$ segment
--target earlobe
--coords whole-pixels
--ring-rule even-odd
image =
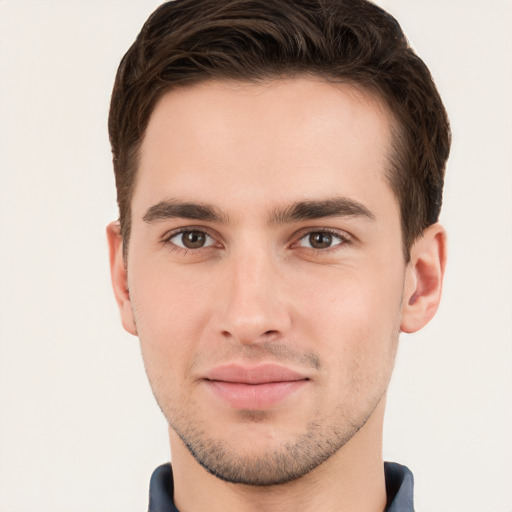
[[[109,247],[110,261],[111,279],[115,297],[120,311],[122,323],[125,330],[131,334],[137,335],[137,333],[130,297],[127,280],[127,273],[123,253],[123,244],[120,230],[120,226],[118,222],[113,222],[108,225],[106,230]]]
[[[402,310],[401,331],[408,333],[416,332],[426,325],[434,316],[438,308],[441,297],[442,286],[446,262],[446,238],[445,229],[437,223],[428,227],[420,238],[416,241],[411,249],[411,258],[406,273]]]

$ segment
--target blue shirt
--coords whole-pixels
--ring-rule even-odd
[[[410,470],[406,467],[397,463],[385,462],[384,465],[388,503],[384,512],[414,512],[413,497],[413,476]],[[173,501],[173,479],[171,466],[169,463],[160,466],[153,472],[150,483],[149,502],[149,508],[148,512],[179,512]]]

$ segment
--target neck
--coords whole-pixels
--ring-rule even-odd
[[[336,453],[308,474],[289,483],[264,487],[234,484],[220,480],[212,475],[197,463],[175,432],[170,428],[170,436],[173,466],[175,504],[181,512],[218,512],[228,510],[236,510],[240,512],[250,512],[262,510],[270,512],[287,512],[299,510],[303,512],[335,512],[383,512],[386,502],[385,481],[382,454],[382,430],[385,400],[383,399],[364,426]]]

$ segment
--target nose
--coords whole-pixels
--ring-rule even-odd
[[[263,249],[255,251],[253,247],[246,250],[233,251],[225,263],[222,275],[222,282],[218,308],[218,322],[217,327],[223,337],[235,340],[239,343],[247,345],[277,340],[286,335],[291,325],[289,302],[286,292],[282,271],[270,252]]]

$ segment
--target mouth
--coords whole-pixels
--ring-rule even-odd
[[[310,380],[307,376],[283,366],[275,364],[262,364],[255,366],[246,366],[235,364],[230,364],[217,367],[210,371],[203,380],[212,394],[235,409],[246,410],[260,410],[267,409],[285,400],[295,394]]]

